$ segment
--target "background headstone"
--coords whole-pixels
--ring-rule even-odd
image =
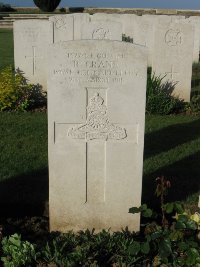
[[[110,228],[114,231],[128,226],[130,230],[139,230],[140,220],[138,215],[132,215],[128,213],[130,206],[140,206],[141,202],[143,154],[145,107],[147,57],[146,48],[123,42],[103,40],[83,40],[81,41],[70,41],[52,45],[49,54],[48,99],[49,157],[49,179],[50,225],[51,231],[83,230],[87,228],[99,230]]]
[[[155,34],[155,40],[153,56],[153,61],[152,72],[157,76],[164,77],[163,81],[168,81],[174,84],[176,84],[173,93],[175,95],[186,101],[190,101],[191,83],[192,70],[193,52],[193,42],[194,35],[192,26],[180,23],[163,23],[160,21],[156,29]]]
[[[22,20],[14,22],[14,54],[15,68],[19,68],[23,72],[25,76],[29,81],[29,82],[42,85],[43,90],[46,91],[47,77],[47,60],[46,62],[47,55],[47,49],[49,44],[52,43],[53,35],[51,24],[49,21],[39,20]]]
[[[80,40],[81,38],[81,33],[82,25],[85,23],[89,22],[90,18],[90,14],[75,13],[77,14],[61,15],[52,16],[48,19],[53,23],[53,31],[54,35],[53,40],[54,43],[62,41],[75,40]]]
[[[155,42],[155,32],[160,23],[162,24],[166,24],[177,21],[185,19],[185,17],[183,16],[178,16],[172,15],[174,16],[166,15],[151,15],[145,14],[147,15],[142,15],[140,18],[138,15],[137,24],[138,25],[140,25],[140,20],[142,21],[141,26],[142,27],[145,29],[143,31],[141,27],[141,30],[136,34],[142,36],[143,40],[143,41],[140,39],[139,43],[142,41],[142,43],[146,45],[148,49],[148,65],[151,66],[152,66],[153,62],[153,54]],[[137,31],[137,26],[136,28],[136,33]],[[142,33],[142,34],[140,33],[141,31]]]
[[[199,58],[200,44],[200,17],[194,16],[192,16],[190,17],[186,19],[185,18],[185,23],[187,23],[191,24],[194,28],[194,39],[193,56],[193,62],[199,62]]]

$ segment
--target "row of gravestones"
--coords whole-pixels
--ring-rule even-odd
[[[86,39],[91,39],[122,40],[122,35],[132,38],[134,43],[146,46],[148,49],[148,65],[152,67],[153,72],[157,75],[165,76],[164,81],[168,81],[176,86],[173,93],[186,101],[190,101],[192,66],[192,62],[199,62],[200,38],[200,17],[194,17],[186,18],[183,16],[165,16],[147,15],[139,16],[132,14],[104,14],[98,13],[94,15],[85,14],[63,15],[50,17],[49,21],[36,20],[16,21],[14,25],[15,66],[20,68],[31,82],[41,84],[46,91],[47,87],[47,71],[48,45],[62,41]]]
[[[122,33],[131,36],[145,35],[149,32],[145,27],[149,23],[135,25],[136,21],[142,18],[131,15],[98,15],[91,17],[87,14],[72,15],[51,17],[50,21],[20,21],[15,23],[15,64],[23,70],[32,81],[47,84],[48,94],[48,136],[50,229],[54,231],[83,230],[87,228],[119,230],[128,226],[130,230],[139,230],[140,220],[139,215],[132,215],[128,213],[129,207],[141,205],[144,135],[145,106],[147,67],[152,55],[152,59],[154,71],[170,72],[171,77],[176,74],[183,86],[191,74],[193,46],[193,26],[171,22],[170,18],[166,17],[167,23],[160,23],[156,29],[158,36],[154,39],[155,52],[151,54],[149,49],[143,45],[121,42]],[[137,34],[133,35],[132,26]],[[188,93],[184,92],[185,100]]]

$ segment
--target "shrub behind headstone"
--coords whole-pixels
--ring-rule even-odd
[[[52,12],[56,9],[59,4],[61,0],[33,0],[36,6],[40,8],[42,11],[47,12]]]
[[[16,10],[12,8],[9,4],[5,4],[1,2],[0,3],[0,12],[11,12]]]

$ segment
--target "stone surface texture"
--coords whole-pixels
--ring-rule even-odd
[[[81,39],[100,40],[113,40],[122,41],[122,24],[118,22],[110,21],[111,22],[101,21],[91,21],[88,23],[84,23],[82,26],[81,35]]]
[[[139,230],[140,220],[139,215],[133,215],[128,213],[130,207],[141,205],[144,132],[146,83],[147,53],[144,47],[123,42],[106,40],[82,40],[63,42],[52,45],[49,52],[48,101],[48,117],[49,177],[50,227],[51,231],[60,231],[65,232],[72,229],[76,231],[95,228],[97,231],[111,228],[111,232],[127,227],[131,230]]]
[[[53,23],[53,30],[54,34],[53,41],[54,43],[62,41],[75,40],[80,40],[81,38],[81,33],[82,25],[89,22],[90,18],[90,14],[76,13],[77,14],[59,15],[53,16],[48,19]]]
[[[49,44],[52,43],[53,34],[51,24],[49,21],[39,20],[21,20],[14,22],[14,54],[15,68],[19,68],[23,72],[25,76],[31,83],[38,84],[42,85],[43,90],[46,91],[47,83],[47,49]]]
[[[186,19],[185,18],[185,22],[191,24],[194,28],[194,38],[193,55],[193,62],[199,62],[200,43],[200,17],[196,16],[192,16],[190,17]]]
[[[157,76],[164,77],[163,81],[167,81],[174,85],[173,95],[177,96],[186,101],[190,101],[191,83],[192,70],[193,52],[193,39],[194,37],[193,26],[180,23],[163,23],[160,21],[156,29],[155,36],[155,41],[153,55],[153,61],[152,70]]]

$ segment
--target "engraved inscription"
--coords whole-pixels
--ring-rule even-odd
[[[125,53],[121,53],[113,55],[113,54],[105,52],[93,53],[72,53],[68,52],[64,55],[66,59],[66,63],[60,65],[58,68],[54,69],[53,74],[57,76],[63,76],[66,82],[75,83],[83,82],[98,83],[108,83],[110,82],[120,84],[134,76],[140,76],[142,71],[138,68],[133,69],[129,69],[125,63],[127,56]],[[119,63],[121,66],[123,67],[119,67]]]
[[[99,29],[94,30],[92,34],[92,39],[98,39],[100,40],[109,39],[108,36],[109,32],[108,28],[107,30],[102,28],[97,28]]]
[[[183,40],[183,35],[181,31],[177,29],[173,30],[175,29],[170,29],[166,32],[165,37],[165,43],[169,46],[174,46],[181,45]]]
[[[21,33],[21,37],[22,39],[27,38],[25,39],[29,42],[37,42],[40,36],[40,29],[38,28],[26,28],[28,29],[24,29]]]
[[[87,119],[86,124],[80,125],[82,126],[77,126],[70,128],[68,132],[68,136],[75,139],[87,139],[85,140],[100,139],[104,140],[113,139],[118,140],[123,139],[127,137],[126,131],[125,129],[110,123],[107,113],[107,107],[104,103],[104,99],[97,93],[89,100],[89,103],[87,107]]]

